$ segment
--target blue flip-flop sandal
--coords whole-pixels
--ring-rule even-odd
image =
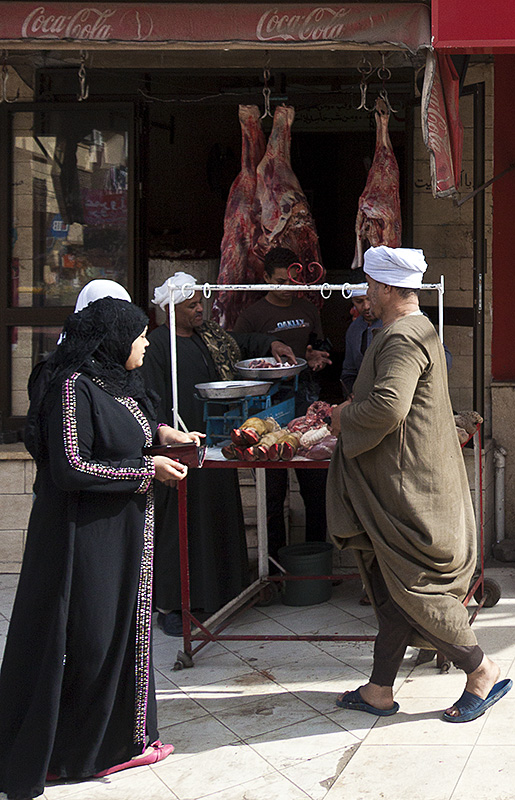
[[[391,708],[383,710],[375,707],[365,702],[360,693],[359,688],[355,690],[347,692],[341,699],[336,699],[336,705],[341,708],[361,711],[378,716],[390,716],[396,713],[399,709],[399,705],[396,701]]]
[[[482,715],[511,689],[513,684],[511,679],[504,679],[494,685],[486,699],[483,699],[472,693],[465,690],[454,706],[460,713],[455,716],[451,715],[446,712],[443,713],[443,719],[452,723],[461,723],[471,721],[476,719]]]

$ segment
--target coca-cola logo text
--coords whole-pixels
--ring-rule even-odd
[[[153,28],[153,20],[148,12],[132,8],[124,11],[120,18],[119,9],[104,9],[92,7],[83,7],[72,15],[47,13],[46,8],[42,6],[34,9],[28,14],[22,25],[22,38],[64,39],[105,41],[116,38],[113,15],[119,14],[118,22],[123,28],[123,37],[136,41],[143,41],[151,35]]]
[[[346,25],[344,18],[352,11],[348,8],[333,9],[326,7],[316,7],[306,14],[290,14],[281,13],[275,8],[263,14],[257,25],[256,34],[257,38],[262,41],[281,40],[286,41],[296,40],[301,41],[336,40],[344,38]]]

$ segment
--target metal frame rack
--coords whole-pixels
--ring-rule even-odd
[[[328,469],[329,462],[295,458],[290,462],[251,462],[256,478],[258,545],[258,578],[240,594],[203,623],[191,613],[190,596],[187,515],[187,478],[178,484],[181,585],[183,624],[183,651],[178,652],[174,670],[193,666],[193,655],[210,642],[243,640],[256,641],[372,641],[376,636],[338,635],[293,635],[289,636],[228,634],[223,632],[236,614],[266,598],[275,583],[287,580],[344,580],[360,578],[358,573],[317,576],[269,575],[266,516],[266,496],[265,469],[310,468]],[[479,425],[474,438],[476,494],[476,515],[480,545],[480,558],[478,572],[463,603],[467,605],[473,596],[479,605],[471,617],[471,625],[482,607],[495,605],[500,595],[497,584],[484,578],[484,552],[482,486],[481,435]],[[184,297],[191,291],[201,291],[207,299],[213,291],[319,291],[325,299],[334,291],[339,291],[345,299],[352,297],[352,289],[364,289],[368,284],[336,284],[276,286],[268,284],[244,285],[219,285],[207,284],[182,286]],[[175,341],[175,309],[172,298],[174,287],[170,287],[169,313],[174,421],[176,427],[185,427],[178,413],[177,374],[177,363]],[[203,469],[249,468],[249,462],[226,461],[218,450],[210,449],[204,462]],[[422,290],[438,290],[439,336],[443,343],[443,306],[444,280],[442,275],[439,284],[422,284]],[[438,664],[443,671],[447,671],[449,665],[438,654]],[[264,411],[269,408],[265,399]],[[193,642],[199,642],[194,648]]]

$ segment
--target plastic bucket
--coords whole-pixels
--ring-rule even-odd
[[[306,542],[280,548],[278,552],[278,561],[289,574],[296,575],[332,575],[332,567],[333,545],[327,542]],[[290,581],[286,580],[283,584],[283,595],[282,600],[284,604],[294,606],[302,606],[319,604],[330,599],[332,590],[332,580],[318,580]]]

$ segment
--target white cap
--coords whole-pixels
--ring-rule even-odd
[[[365,251],[364,258],[364,272],[378,282],[393,286],[406,288],[419,289],[422,284],[422,277],[428,266],[422,250],[410,248],[392,248],[382,245],[377,247],[372,247]]]
[[[181,271],[176,273],[165,281],[161,286],[155,288],[152,303],[159,305],[163,311],[169,303],[171,293],[174,306],[194,297],[195,292],[192,287],[197,283],[194,277]]]
[[[77,298],[74,311],[76,313],[82,310],[91,303],[99,299],[109,297],[123,300],[131,302],[131,297],[125,288],[118,283],[114,281],[106,279],[95,279],[86,284],[81,290]]]

